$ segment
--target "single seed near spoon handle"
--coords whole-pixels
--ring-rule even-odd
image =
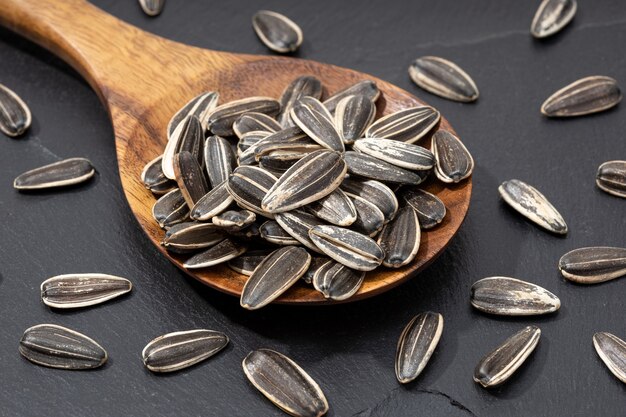
[[[399,382],[405,384],[410,382],[417,378],[426,366],[436,347],[443,331],[444,322],[442,314],[428,311],[417,315],[407,324],[402,333],[398,342],[395,363],[395,368],[396,376]]]
[[[261,10],[253,16],[252,23],[254,30],[261,41],[270,49],[279,53],[287,53],[296,51],[302,43],[303,39],[302,31],[299,26],[284,15],[274,12],[265,10]]]
[[[32,116],[30,110],[24,101],[15,93],[4,85],[0,84],[0,130],[7,135],[11,137],[16,137],[21,135],[30,127],[32,120]]]
[[[95,170],[90,161],[84,158],[71,158],[41,167],[25,172],[14,179],[14,188],[21,191],[44,189],[67,186],[77,184],[88,180],[95,174]]]

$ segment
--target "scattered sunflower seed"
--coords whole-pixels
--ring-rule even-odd
[[[265,170],[257,167],[247,166],[240,166],[233,171],[227,183],[227,188],[229,193],[242,208],[248,209],[256,213],[272,219],[273,215],[267,212],[260,206],[263,199],[276,182],[277,178]]]
[[[204,268],[226,262],[244,253],[247,248],[240,244],[229,238],[226,238],[216,245],[211,247],[205,251],[199,253],[193,256],[184,262],[183,266],[188,269],[193,269]]]
[[[311,203],[305,207],[307,211],[321,219],[338,226],[348,226],[354,223],[357,218],[357,211],[352,201],[340,188],[336,188],[332,193],[318,200]]]
[[[283,129],[281,126],[274,118],[262,113],[250,112],[242,115],[233,123],[233,130],[237,137],[241,139],[246,134],[252,132],[258,132],[275,133]]]
[[[111,299],[122,295],[131,291],[132,285],[130,281],[124,278],[103,274],[67,274],[49,278],[42,283],[40,288],[42,301],[49,307],[58,308],[75,308],[96,305]]]
[[[478,99],[479,93],[477,86],[469,75],[454,63],[448,60],[439,57],[431,56],[425,56],[417,59],[410,65],[409,70],[410,77],[418,86],[431,93],[450,100],[461,102],[472,102]]]
[[[344,144],[340,135],[335,125],[331,114],[320,101],[312,97],[307,96],[300,99],[292,108],[290,114],[291,120],[314,141],[331,150],[342,152],[345,150]]]
[[[622,94],[616,80],[612,78],[604,76],[589,76],[576,81],[559,90],[550,96],[543,104],[540,111],[546,116],[551,117],[568,117],[585,115],[595,113],[609,109],[617,105],[622,99]]]
[[[596,183],[599,188],[608,193],[619,197],[626,198],[626,161],[609,161],[604,163],[599,166],[596,177]]]
[[[174,170],[177,183],[182,194],[188,206],[193,207],[197,201],[207,193],[209,189],[203,172],[195,157],[189,152],[185,151],[175,155],[174,160]]]
[[[383,214],[386,222],[388,222],[394,218],[398,209],[399,205],[396,195],[389,187],[379,181],[371,180],[359,180],[355,178],[345,178],[341,185],[341,189],[345,191],[350,197],[360,197],[378,207]]]
[[[153,216],[161,228],[167,228],[184,221],[189,217],[189,209],[181,192],[180,189],[176,188],[162,196],[157,200],[153,206],[152,211]]]
[[[195,97],[183,106],[172,118],[168,123],[167,130],[168,141],[173,137],[178,135],[178,133],[175,135],[176,130],[182,128],[186,118],[190,116],[195,116],[200,121],[203,132],[205,129],[206,131],[208,114],[216,107],[219,99],[219,94],[216,92],[206,92]]]
[[[471,289],[470,299],[472,306],[481,311],[489,314],[515,316],[536,315],[551,313],[557,311],[560,307],[560,301],[557,296],[545,289],[535,284],[508,277],[491,277],[482,279],[474,283]]]
[[[84,158],[72,158],[40,167],[26,172],[16,177],[13,184],[15,189],[20,190],[33,190],[44,189],[67,186],[77,184],[88,180],[95,174],[95,170],[90,161]]]
[[[438,313],[428,311],[417,315],[406,325],[398,341],[395,363],[395,370],[396,376],[399,382],[405,384],[410,382],[417,378],[426,366],[436,347],[440,339],[443,329],[444,323],[443,316]]]
[[[313,275],[312,282],[315,289],[323,294],[325,298],[339,301],[347,299],[356,293],[363,283],[365,276],[365,272],[361,271],[355,271],[340,263],[330,260],[317,269]]]
[[[423,106],[406,109],[390,114],[379,119],[367,128],[365,134],[369,138],[381,138],[397,140],[412,143],[416,142],[428,133],[439,123],[440,117],[440,113],[432,107]]]
[[[536,13],[531,24],[530,32],[536,38],[544,38],[552,35],[558,32],[562,29],[574,18],[577,8],[577,0],[543,0]]]
[[[624,383],[626,383],[626,343],[625,341],[610,333],[606,332],[599,332],[594,334],[593,339],[593,343],[596,350],[601,359],[609,369],[618,379]]]
[[[296,78],[288,85],[282,93],[280,100],[281,110],[277,120],[281,126],[286,127],[292,126],[292,123],[290,119],[290,112],[294,105],[302,98],[308,96],[319,100],[321,98],[323,89],[321,81],[313,76],[307,75]]]
[[[357,140],[353,145],[353,149],[361,152],[399,167],[411,170],[428,170],[434,167],[435,163],[435,158],[432,152],[427,149],[415,144],[386,139],[365,138]]]
[[[409,206],[402,207],[396,216],[392,221],[385,225],[379,237],[377,242],[385,253],[385,257],[383,261],[383,265],[391,268],[398,268],[406,265],[414,259],[419,249],[421,238],[421,233],[417,213]]]
[[[211,247],[219,243],[226,237],[224,231],[217,226],[211,223],[182,223],[170,228],[166,233],[162,243],[167,249],[174,249],[188,251],[202,249]]]
[[[449,132],[442,130],[438,130],[433,136],[431,146],[431,150],[434,156],[436,162],[435,171],[437,178],[446,183],[457,183],[467,178],[472,174],[474,167],[474,161],[470,153],[461,141],[454,135]]]
[[[165,0],[139,0],[139,4],[146,15],[151,16],[156,16],[160,14],[164,6]]]
[[[232,259],[228,262],[228,266],[233,270],[243,275],[249,276],[253,273],[256,268],[272,251],[263,249],[264,250],[259,250],[251,251],[244,253],[244,254]]]
[[[146,164],[141,174],[141,179],[146,188],[154,194],[159,195],[165,194],[173,189],[177,186],[176,182],[166,177],[162,170],[162,156],[158,156],[158,157]]]
[[[429,229],[434,227],[442,222],[446,214],[446,208],[443,202],[435,195],[415,187],[408,187],[403,189],[401,196],[403,200],[415,210],[417,214],[420,226],[423,229]]]
[[[368,80],[363,80],[340,91],[328,98],[323,103],[330,113],[335,112],[337,104],[346,97],[355,95],[360,96],[365,96],[373,102],[376,102],[380,95],[380,91],[374,81]]]
[[[288,53],[296,51],[302,43],[303,39],[302,31],[299,26],[284,15],[275,12],[264,10],[256,12],[252,19],[253,29],[261,41],[271,50],[280,53]]]
[[[240,230],[250,225],[255,222],[256,218],[256,214],[248,210],[231,210],[220,214],[212,218],[212,223],[220,228],[224,228],[234,230]]]
[[[301,210],[293,210],[293,211],[276,214],[275,218],[279,225],[293,237],[308,248],[316,252],[321,253],[320,249],[312,241],[309,236],[309,232],[313,227],[324,224],[322,221],[315,216]]]
[[[334,119],[337,131],[345,144],[352,144],[356,140],[362,137],[366,129],[370,126],[374,119],[376,114],[376,106],[368,97],[361,95],[348,96],[339,101],[335,110]]]
[[[626,248],[610,247],[587,247],[573,250],[562,256],[559,262],[559,269],[564,277],[571,281],[582,284],[591,284],[603,282],[624,276],[626,276]]]
[[[283,246],[292,245],[298,245],[299,241],[291,236],[288,232],[281,227],[275,220],[268,220],[260,226],[259,230],[261,238],[271,243]]]
[[[351,230],[329,225],[316,226],[309,230],[309,237],[314,243],[323,253],[344,265],[356,270],[363,271],[369,271],[374,269],[381,264],[385,256],[384,252],[381,248],[374,240],[367,236]]]
[[[374,204],[366,199],[357,196],[353,196],[352,199],[353,204],[357,213],[357,218],[352,224],[350,228],[360,233],[373,237],[381,231],[385,223],[385,217],[382,211]]]
[[[21,135],[31,126],[32,116],[30,110],[24,101],[14,92],[0,83],[0,130],[9,137],[16,137]]]
[[[373,179],[378,181],[395,183],[400,184],[420,184],[423,180],[417,173],[401,168],[379,159],[366,154],[360,153],[353,151],[347,151],[344,155],[345,162],[347,163],[347,170],[350,174],[365,178]]]
[[[234,201],[227,189],[227,181],[224,181],[199,199],[195,204],[191,210],[191,218],[198,221],[206,221],[211,219],[215,216],[225,211]]]
[[[224,136],[230,136],[234,134],[233,125],[236,120],[243,114],[251,112],[263,113],[270,116],[274,116],[278,114],[280,107],[280,103],[274,99],[266,97],[250,97],[223,104],[215,108],[208,116],[207,128],[215,135]]]
[[[230,144],[227,140],[218,136],[211,136],[204,142],[204,161],[210,183],[213,188],[226,181],[236,165],[236,157]]]
[[[176,179],[174,168],[174,161],[177,154],[184,151],[190,152],[200,165],[202,161],[202,149],[204,137],[203,129],[199,120],[194,114],[186,117],[174,131],[165,148],[162,160],[162,171],[167,178]]]

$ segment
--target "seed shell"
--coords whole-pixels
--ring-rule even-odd
[[[316,226],[309,230],[309,237],[314,243],[323,253],[344,265],[356,270],[363,271],[369,271],[374,269],[381,264],[385,256],[384,252],[378,244],[371,238],[360,233],[351,230],[329,225]]]
[[[174,170],[177,183],[182,194],[188,206],[193,207],[197,201],[207,193],[209,189],[203,172],[195,157],[189,152],[185,151],[175,155],[174,160]]]
[[[596,183],[599,188],[608,193],[619,197],[626,198],[626,161],[621,161],[618,160],[614,161],[609,161],[604,163],[599,166],[596,177]]]
[[[67,274],[49,278],[42,283],[40,288],[42,301],[49,307],[58,308],[75,308],[89,306],[99,304],[122,295],[131,291],[132,285],[130,281],[124,278],[103,274]]]
[[[308,284],[312,284],[313,277],[315,276],[316,272],[328,262],[334,262],[330,258],[318,256],[313,256],[309,267],[304,275],[303,274],[302,280]]]
[[[24,173],[15,178],[14,183],[14,188],[18,190],[33,190],[44,189],[67,186],[77,184],[88,180],[95,174],[95,170],[90,161],[84,158],[71,158],[30,170]]]
[[[365,96],[373,102],[376,102],[380,95],[380,91],[374,81],[368,80],[363,80],[340,91],[328,98],[323,103],[330,113],[335,112],[337,104],[346,97],[355,95],[360,96]]]
[[[260,250],[251,251],[244,253],[244,254],[232,259],[228,262],[228,266],[234,271],[247,276],[250,276],[256,268],[272,251],[264,249]]]
[[[440,113],[432,107],[424,106],[419,106],[406,109],[390,114],[379,119],[369,126],[365,133],[366,137],[371,138],[381,138],[397,140],[412,143],[416,142],[432,130],[438,123],[440,119]]]
[[[356,140],[362,137],[366,129],[370,126],[374,119],[376,114],[376,106],[368,97],[361,95],[348,96],[339,101],[335,110],[334,118],[337,131],[345,144],[352,144]]]
[[[420,184],[423,180],[417,173],[398,167],[379,159],[365,154],[352,151],[347,151],[344,155],[345,162],[347,163],[347,170],[350,174],[365,178],[373,179],[379,181],[400,184]]]
[[[262,113],[270,116],[274,116],[278,114],[280,107],[279,102],[271,98],[265,97],[250,97],[223,104],[215,108],[208,116],[207,128],[215,135],[224,136],[230,136],[234,135],[233,124],[242,114],[252,112]]]
[[[195,116],[200,122],[203,131],[206,130],[207,118],[208,114],[216,108],[219,98],[219,94],[216,92],[206,92],[195,97],[187,103],[175,114],[169,122],[167,127],[168,141],[173,137],[176,130],[182,129],[185,119],[189,116]]]
[[[433,136],[431,146],[431,150],[434,156],[436,162],[435,173],[438,179],[446,183],[457,183],[467,178],[472,174],[474,167],[474,161],[470,153],[461,141],[454,135],[447,131],[439,130]]]
[[[324,224],[323,222],[315,216],[301,210],[293,210],[293,211],[276,214],[275,218],[279,225],[293,237],[308,248],[316,252],[321,253],[320,249],[316,245],[309,237],[309,232],[313,227]]]
[[[342,152],[345,150],[343,141],[335,125],[331,114],[320,101],[312,97],[303,97],[292,108],[290,114],[291,118],[296,125],[317,143],[331,150]]]
[[[261,203],[268,192],[274,185],[278,179],[275,176],[263,169],[257,167],[247,166],[240,166],[233,171],[229,178],[227,185],[228,191],[238,204],[244,208],[269,218],[273,218],[273,215],[262,208]]]
[[[191,210],[191,218],[198,221],[205,221],[209,220],[223,212],[235,201],[227,190],[227,180],[218,185],[198,200]]]
[[[358,140],[353,144],[353,149],[389,163],[393,165],[411,170],[428,170],[434,167],[435,163],[435,157],[429,150],[418,145],[394,140],[384,139],[367,138]]]
[[[354,223],[357,218],[357,211],[352,201],[340,188],[336,188],[332,193],[318,200],[313,202],[306,206],[306,210],[323,220],[335,225],[342,226],[348,226]]]
[[[442,222],[446,214],[446,208],[443,202],[435,195],[415,187],[411,186],[411,187],[404,188],[401,195],[404,202],[413,208],[417,214],[420,226],[423,229],[429,229],[434,227]]]
[[[248,354],[242,363],[244,372],[251,383],[267,398],[280,409],[293,416],[300,417],[320,417],[328,412],[328,402],[319,386],[304,370],[293,361],[280,353],[267,349],[259,349]]]
[[[337,262],[329,261],[317,269],[312,278],[312,282],[315,289],[323,294],[325,298],[339,301],[344,300],[349,298],[357,292],[363,283],[365,276],[365,272],[353,270]]]
[[[82,370],[100,367],[107,361],[107,353],[97,342],[81,333],[61,326],[50,324],[42,324],[28,328],[24,333],[20,341],[19,350],[20,354],[30,361],[39,365],[55,368],[71,370]]]
[[[167,178],[176,179],[174,168],[174,160],[177,154],[184,151],[190,152],[200,165],[202,162],[202,148],[204,136],[203,129],[199,120],[195,115],[190,115],[185,118],[175,130],[167,143],[163,154],[162,163],[162,171]]]
[[[32,116],[30,110],[24,101],[14,92],[0,83],[0,130],[9,137],[16,137],[21,135],[31,126]]]
[[[478,99],[479,93],[477,86],[470,76],[458,66],[454,63],[443,58],[432,56],[425,56],[417,59],[409,66],[409,76],[416,85],[431,93],[450,100],[461,102],[472,102]]]
[[[531,24],[530,32],[536,38],[544,38],[552,35],[558,32],[562,29],[574,18],[577,8],[577,0],[543,0],[536,13]]]
[[[415,258],[419,249],[421,238],[421,233],[418,218],[416,212],[410,207],[406,206],[401,208],[396,216],[392,221],[385,225],[378,239],[378,243],[386,255],[382,265],[392,268],[398,268],[408,264]]]
[[[165,0],[139,0],[139,4],[146,15],[151,16],[156,16],[160,14],[165,4]]]
[[[142,352],[143,364],[151,371],[160,373],[177,371],[191,366],[211,357],[226,347],[229,342],[229,338],[224,334],[218,331],[202,329],[182,331],[165,334],[154,339],[147,344]]]
[[[249,132],[243,134],[238,142],[237,147],[237,153],[238,157],[248,149],[258,143],[265,138],[273,133],[262,131],[253,131]],[[254,155],[254,153],[251,154]]]
[[[302,31],[299,26],[284,15],[274,12],[265,10],[261,10],[254,15],[252,21],[253,29],[261,41],[270,49],[279,53],[288,53],[296,51],[302,43],[303,39]]]
[[[251,225],[256,219],[256,214],[248,210],[230,210],[214,217],[213,216],[212,223],[221,228],[225,228],[231,230],[240,230],[246,227]]]
[[[246,133],[255,132],[275,133],[283,129],[281,126],[274,118],[262,113],[250,112],[242,115],[233,123],[233,130],[237,137],[241,139]]]
[[[290,119],[290,112],[293,107],[301,98],[309,96],[319,100],[322,95],[322,82],[314,76],[306,75],[294,79],[285,89],[282,94],[280,99],[281,109],[278,120],[281,126],[286,127],[292,126],[292,123]]]
[[[158,156],[158,157],[146,164],[141,174],[141,179],[145,187],[156,195],[162,195],[177,187],[176,182],[166,177],[163,173],[161,165],[162,163],[162,155]]]
[[[470,299],[472,306],[481,311],[489,314],[515,316],[537,315],[555,312],[560,308],[560,300],[556,295],[535,284],[512,278],[504,277],[492,277],[482,279],[474,283],[471,289]]]
[[[396,195],[389,187],[379,181],[371,180],[361,180],[354,178],[345,178],[341,185],[341,189],[345,191],[350,197],[360,197],[369,202],[377,206],[383,214],[385,218],[385,223],[390,221],[396,215],[399,205]]]
[[[357,215],[355,222],[353,222],[350,228],[355,231],[373,237],[381,231],[385,223],[385,217],[382,211],[373,203],[363,198],[357,196],[353,196],[352,199]]]
[[[204,160],[209,180],[212,187],[215,187],[227,180],[236,165],[236,157],[230,144],[226,139],[218,136],[211,136],[204,142]]]
[[[161,228],[167,228],[184,221],[189,217],[189,209],[181,192],[180,189],[176,188],[162,196],[154,203],[152,210],[153,216]]]
[[[183,223],[174,226],[167,231],[162,244],[169,249],[173,248],[180,250],[197,250],[211,247],[219,243],[225,238],[225,234],[223,230],[217,226],[211,223]]]
[[[562,256],[559,262],[559,269],[564,277],[571,281],[581,284],[591,284],[603,282],[624,276],[626,276],[626,248],[610,247],[587,247],[573,250]]]
[[[299,245],[299,241],[291,236],[288,232],[281,227],[279,223],[274,220],[268,220],[260,226],[259,230],[261,238],[271,243],[283,246],[290,245]]]
[[[188,269],[193,269],[204,268],[226,262],[242,254],[246,251],[246,247],[229,238],[226,238],[216,245],[204,251],[193,256],[184,262],[183,266]]]
[[[593,343],[596,350],[601,359],[609,369],[618,379],[624,383],[626,383],[626,343],[625,341],[610,333],[606,332],[599,332],[594,334],[593,339]]]
[[[428,311],[417,315],[406,325],[399,339],[397,347],[395,363],[395,370],[396,376],[399,382],[405,384],[415,380],[421,373],[426,366],[436,347],[440,339],[443,329],[444,323],[443,316],[438,313]]]
[[[616,80],[612,78],[604,76],[590,76],[578,80],[557,91],[546,100],[541,107],[541,111],[545,116],[552,117],[568,117],[585,115],[607,110],[617,105],[622,99],[622,94]]]

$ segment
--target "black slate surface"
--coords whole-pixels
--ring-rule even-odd
[[[568,283],[558,274],[557,261],[568,249],[596,245],[626,246],[626,201],[600,192],[593,183],[597,166],[606,160],[626,159],[626,121],[624,105],[597,116],[568,120],[547,120],[538,113],[541,102],[555,90],[585,75],[611,75],[626,87],[626,9],[622,0],[580,1],[577,17],[563,33],[543,42],[534,41],[527,32],[538,1],[366,1],[169,1],[162,15],[153,19],[143,15],[135,1],[96,0],[97,5],[124,20],[162,36],[206,48],[258,54],[269,53],[253,34],[249,18],[260,7],[283,12],[301,25],[306,37],[298,56],[349,67],[389,80],[437,107],[448,118],[475,157],[474,190],[469,215],[450,247],[428,270],[398,288],[371,300],[329,308],[299,308],[276,306],[253,312],[241,310],[236,299],[201,286],[170,265],[146,239],[126,204],[118,176],[112,130],[104,107],[80,76],[48,52],[0,28],[0,82],[14,89],[30,105],[34,116],[32,130],[18,141],[1,136],[0,191],[1,228],[0,265],[0,415],[49,416],[278,416],[283,415],[247,382],[240,362],[251,349],[268,346],[292,357],[318,381],[330,400],[330,416],[623,416],[626,412],[626,387],[610,374],[593,350],[591,337],[595,331],[609,331],[626,338],[625,307],[626,279],[585,287]],[[63,324],[93,337],[107,348],[111,359],[104,368],[91,372],[70,372],[37,367],[18,356],[17,343],[24,329],[39,323]],[[492,318],[471,309],[468,298],[472,282],[493,275],[512,276],[537,283],[558,294],[564,307],[546,318]],[[142,366],[140,352],[150,339],[166,332],[203,327],[224,331],[231,337],[231,346],[208,362],[171,375],[153,375]],[[129,277],[135,286],[131,295],[97,307],[73,312],[51,311],[39,301],[39,284],[49,276],[73,272],[103,272]],[[394,378],[393,363],[397,338],[409,318],[424,310],[438,311],[446,318],[442,340],[425,372],[412,385],[400,386]],[[409,81],[406,69],[414,57],[431,54],[450,58],[472,75],[482,92],[478,103],[468,105],[445,101],[420,90]],[[544,333],[536,351],[508,384],[488,392],[472,382],[472,371],[479,358],[526,324],[539,325]],[[560,209],[572,230],[565,239],[550,235],[521,218],[499,200],[496,186],[513,177],[534,184]],[[99,172],[93,182],[63,191],[23,194],[11,189],[13,178],[25,170],[72,156],[91,158]]]

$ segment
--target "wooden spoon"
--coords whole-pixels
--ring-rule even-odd
[[[249,96],[264,96],[279,97],[284,87],[296,77],[307,74],[313,75],[322,80],[328,95],[364,79],[375,80],[382,93],[377,105],[379,116],[423,103],[402,89],[371,76],[348,69],[306,60],[269,56],[246,55],[206,50],[177,43],[145,32],[125,23],[82,0],[0,0],[0,23],[46,48],[63,58],[85,77],[108,109],[114,129],[121,182],[131,209],[144,230],[155,246],[177,266],[182,269],[182,257],[166,252],[160,243],[164,234],[150,213],[156,198],[142,185],[140,174],[145,164],[163,152],[166,142],[166,126],[172,115],[191,98],[205,91],[219,91],[221,103]],[[445,220],[440,226],[422,234],[422,241],[416,261],[404,268],[393,270],[382,268],[368,274],[362,288],[348,302],[376,295],[401,283],[429,264],[447,245],[460,226],[468,209],[472,186],[471,179],[450,187],[431,179],[425,188],[442,198],[448,210]],[[199,271],[185,271],[194,278],[220,291],[239,296],[246,278],[223,265]],[[332,303],[311,288],[297,284],[277,301],[287,303]],[[453,131],[448,122],[443,118],[438,128]],[[248,20],[242,20],[241,27],[250,30]],[[425,138],[421,144],[427,147],[431,138]]]

